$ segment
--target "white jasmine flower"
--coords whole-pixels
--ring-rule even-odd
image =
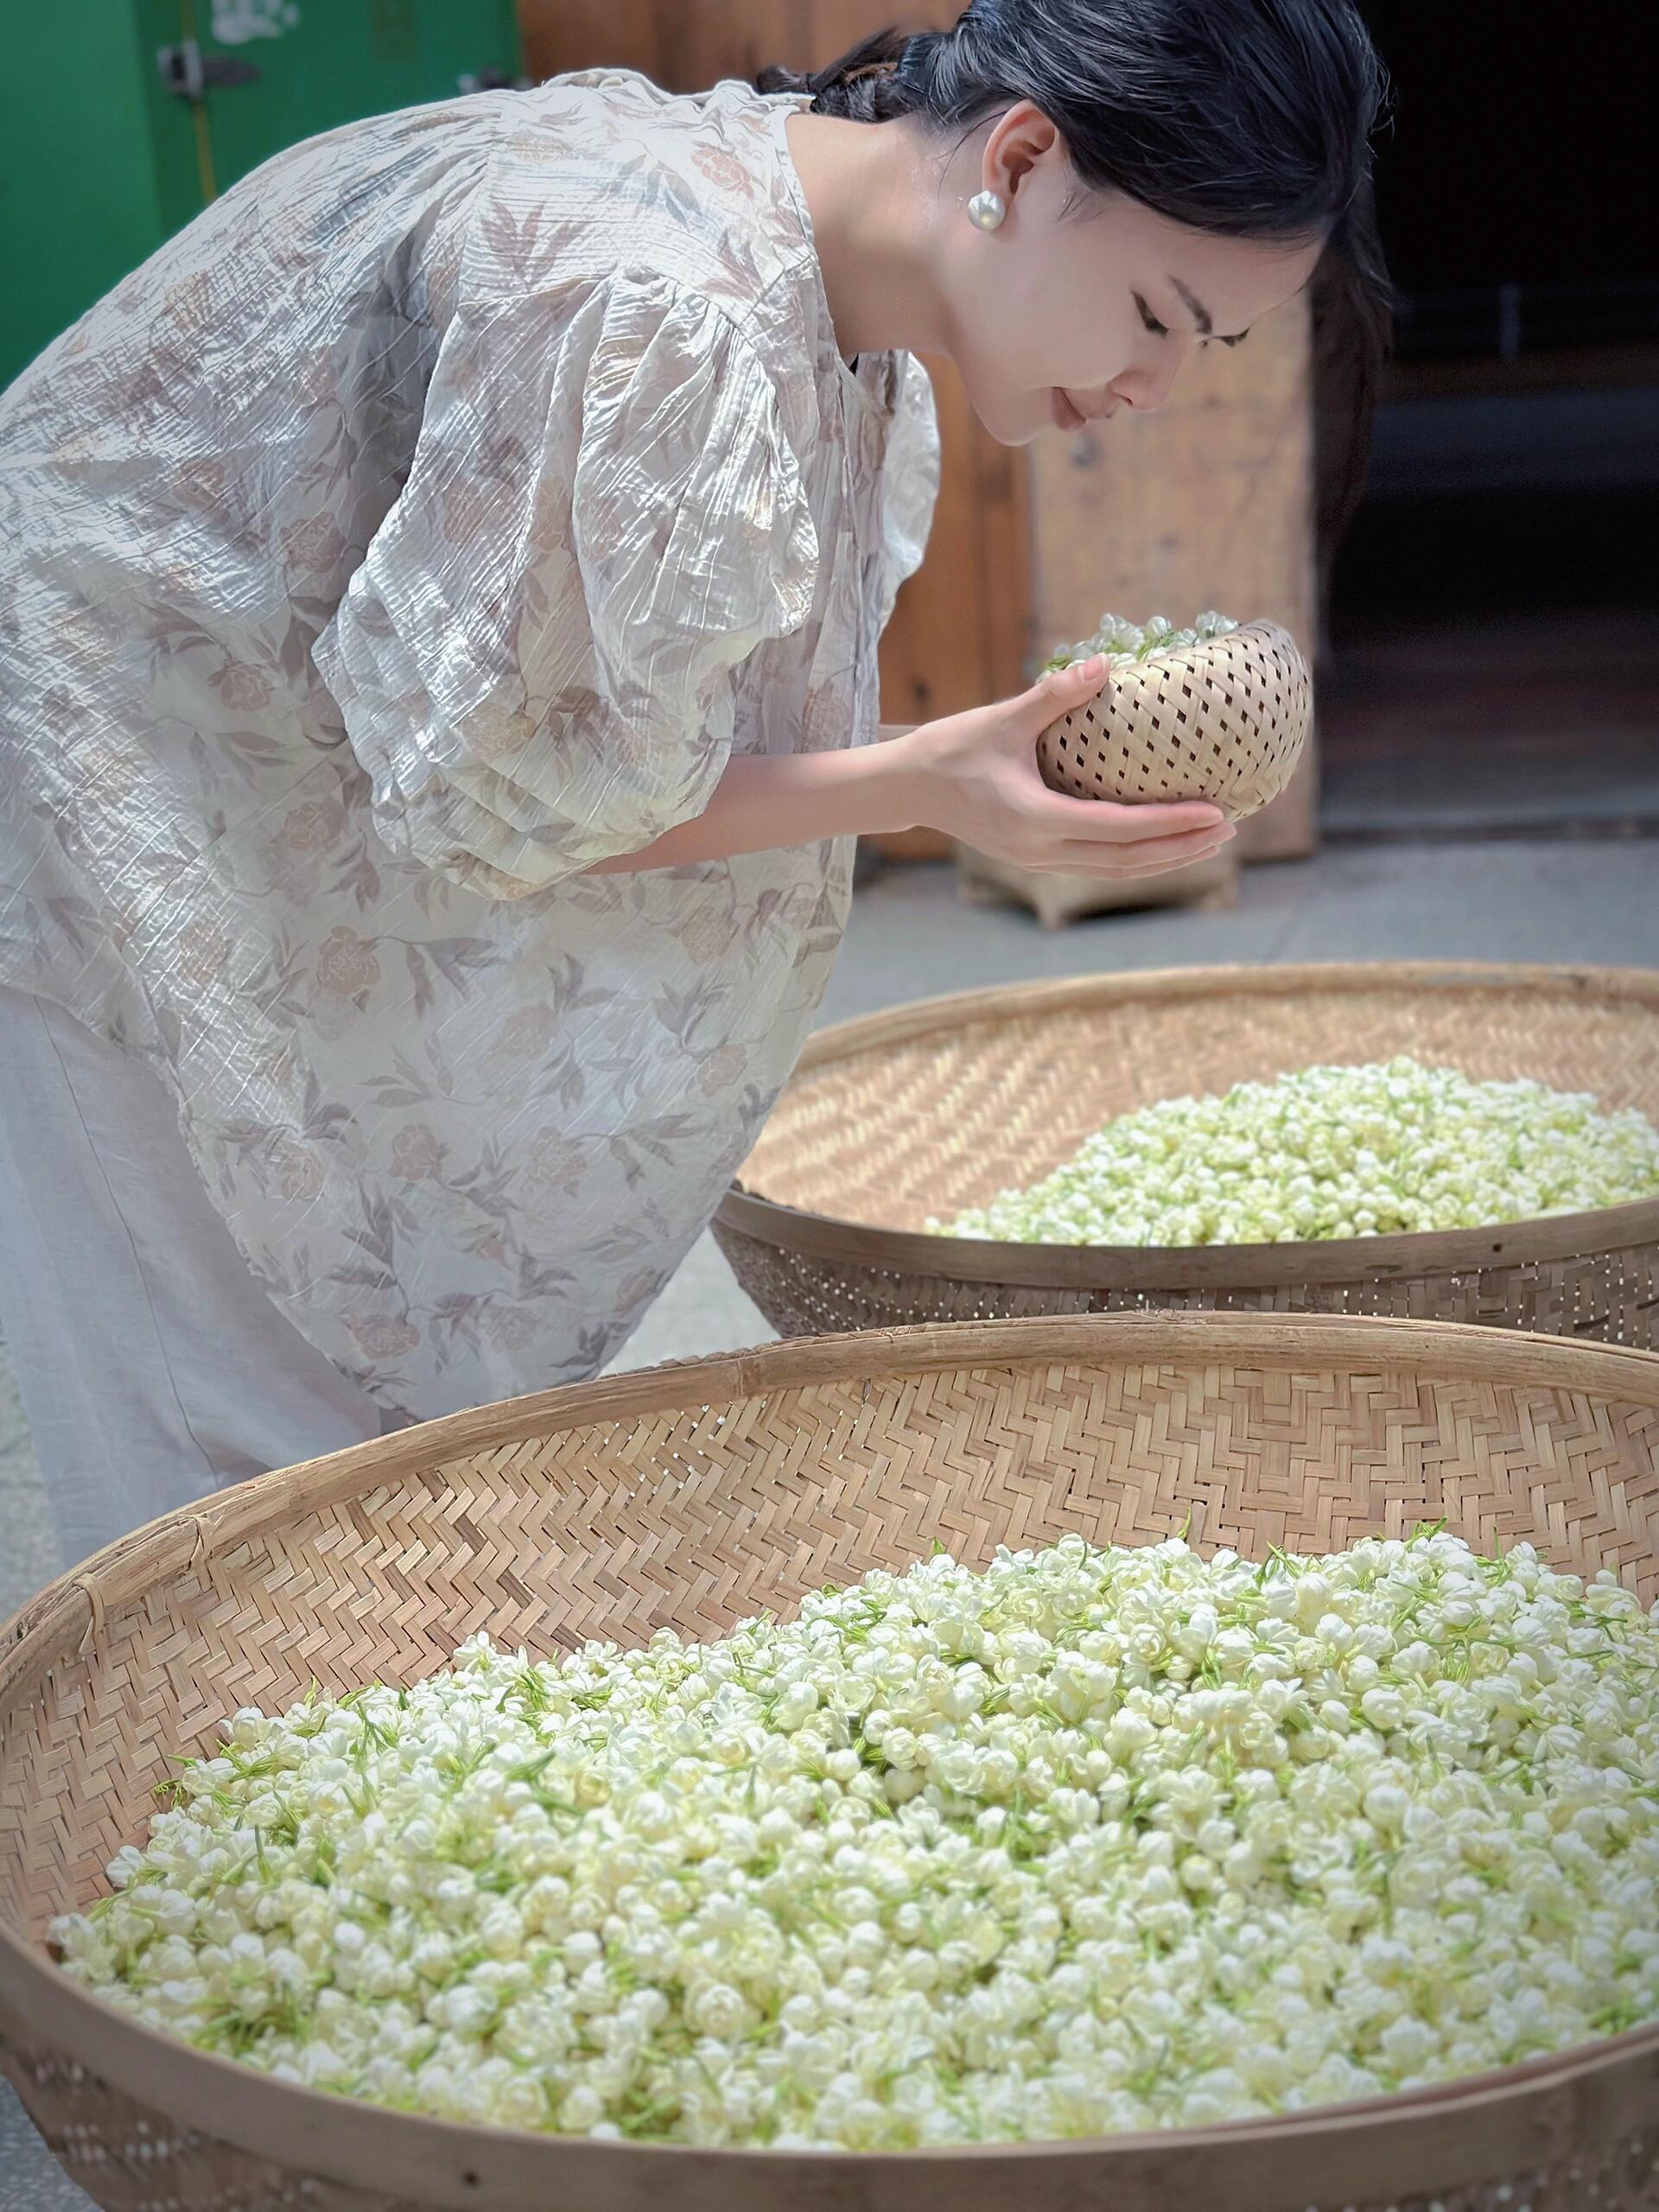
[[[1458,2077],[1659,2017],[1659,1629],[1614,1580],[1556,1574],[1527,1546],[1486,1561],[1446,1533],[1422,1532],[1321,1559],[1198,1557],[1182,1541],[1100,1550],[1075,1537],[972,1571],[945,1557],[806,1600],[796,1622],[755,1621],[702,1647],[663,1632],[642,1652],[595,1643],[551,1663],[468,1638],[450,1669],[404,1691],[380,1688],[232,1720],[219,1755],[185,1765],[145,1844],[117,1855],[106,1900],[53,1927],[65,1968],[156,2027],[297,2082],[442,2117],[607,2138],[895,2149],[1234,2120]]]
[[[1242,1083],[1221,1097],[1169,1099],[1122,1116],[1085,1141],[1071,1160],[1027,1189],[1005,1191],[988,1205],[925,1226],[940,1234],[1016,1242],[1174,1246],[1304,1241],[1453,1229],[1618,1205],[1659,1193],[1659,1130],[1635,1109],[1604,1114],[1590,1094],[1562,1094],[1532,1081],[1475,1082],[1457,1071],[1399,1058],[1382,1065],[1312,1067],[1267,1083]],[[1615,1585],[1586,1593],[1590,1611],[1631,1602]]]

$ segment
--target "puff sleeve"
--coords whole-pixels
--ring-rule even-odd
[[[621,273],[573,302],[544,295],[459,309],[438,350],[410,473],[313,654],[372,789],[376,826],[393,850],[499,897],[521,895],[644,846],[705,809],[730,753],[735,669],[760,643],[798,628],[812,606],[819,550],[772,378],[739,328],[714,305],[661,277]]]

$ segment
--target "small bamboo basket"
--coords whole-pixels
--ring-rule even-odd
[[[1120,664],[1103,695],[1048,727],[1039,740],[1039,761],[1046,783],[1071,797],[1133,803],[1209,799],[1233,821],[1255,814],[1287,785],[1306,743],[1312,721],[1312,682],[1307,664],[1290,633],[1273,622],[1257,620],[1217,638],[1137,664]]]
[[[714,1226],[719,1243],[747,1294],[783,1336],[1021,1315],[1182,1307],[1357,1313],[1475,1323],[1659,1348],[1659,1200],[1461,1231],[1266,1245],[1156,1249],[1046,1245],[938,1237],[924,1227],[1046,1175],[1108,1119],[1161,1098],[1209,1094],[1319,1063],[1360,1064],[1407,1052],[1484,1079],[1534,1078],[1659,1118],[1659,972],[1357,963],[1350,965],[1195,969],[1003,988],[925,1001],[826,1031],[810,1041]]]
[[[823,1341],[626,1376],[461,1415],[249,1484],[157,1522],[50,1587],[0,1634],[0,2062],[54,2153],[106,2212],[1634,2212],[1659,2204],[1659,2024],[1454,2085],[1268,2121],[1077,2142],[876,2154],[698,2150],[556,2138],[442,2123],[291,2087],[156,2033],[72,1981],[43,1948],[50,1917],[98,1894],[113,1851],[141,1835],[172,1755],[216,1742],[216,1721],[245,1702],[280,1709],[317,1680],[332,1690],[432,1672],[475,1630],[549,1657],[595,1636],[637,1645],[661,1626],[709,1637],[766,1607],[786,1614],[810,1590],[925,1558],[938,1542],[969,1563],[1077,1529],[1100,1541],[1152,1541],[1185,1527],[1198,1547],[1332,1548],[1437,1517],[1487,1552],[1527,1538],[1563,1567],[1617,1570],[1646,1603],[1659,1597],[1659,1359],[1630,1351],[1414,1325],[1170,1314],[995,1325]]]

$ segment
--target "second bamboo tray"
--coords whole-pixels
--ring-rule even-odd
[[[1659,1348],[1659,1200],[1466,1230],[1286,1244],[1168,1248],[1073,1247],[934,1237],[923,1226],[1048,1173],[1107,1119],[1163,1097],[1217,1091],[1317,1063],[1359,1064],[1406,1052],[1483,1079],[1529,1077],[1659,1117],[1659,972],[1422,963],[1199,969],[1007,988],[925,1001],[823,1032],[810,1042],[714,1227],[744,1290],[783,1336],[933,1322],[1154,1308],[1326,1312],[1464,1322]]]

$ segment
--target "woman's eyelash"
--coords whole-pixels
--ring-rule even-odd
[[[1150,332],[1160,336],[1169,334],[1167,327],[1162,324],[1153,313],[1144,297],[1137,294],[1133,296],[1145,327]],[[1234,347],[1243,343],[1245,333],[1213,339],[1200,339],[1200,345],[1217,343],[1230,347]]]

